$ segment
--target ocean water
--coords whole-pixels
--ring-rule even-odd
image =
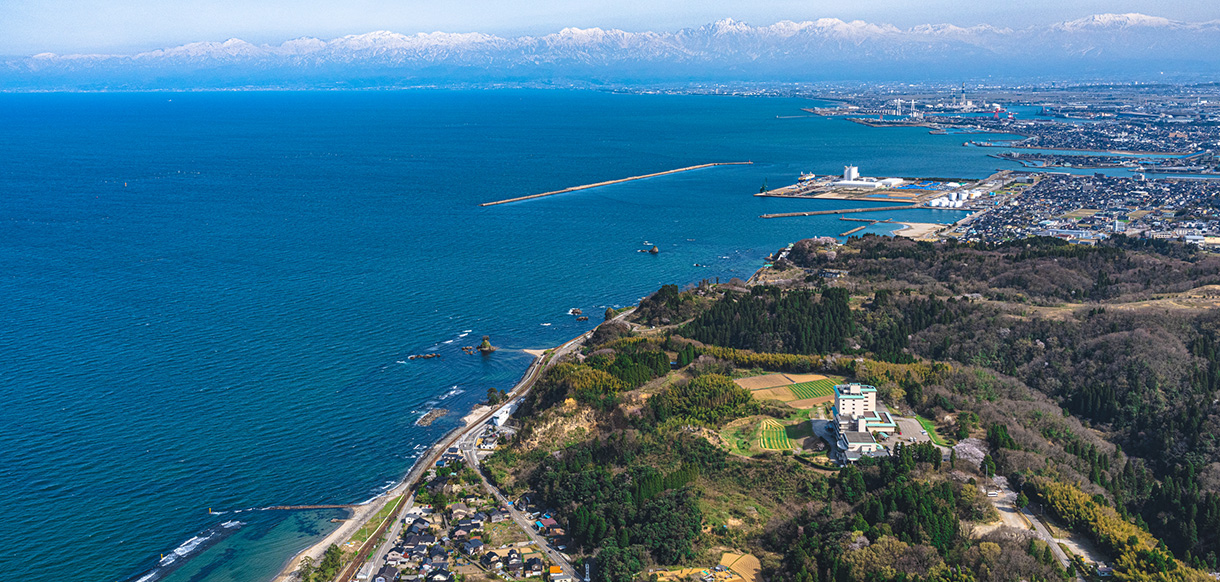
[[[804,100],[507,90],[484,91],[0,95],[0,488],[0,509],[11,525],[0,529],[0,571],[7,580],[44,576],[69,565],[96,580],[245,581],[267,579],[293,554],[329,531],[335,512],[256,511],[268,505],[346,503],[366,501],[403,476],[420,450],[449,429],[491,388],[509,388],[531,361],[520,349],[558,345],[595,325],[606,307],[630,304],[664,284],[750,276],[769,252],[805,237],[838,234],[857,225],[831,216],[762,220],[763,213],[855,206],[852,202],[779,200],[752,196],[765,181],[773,188],[793,182],[799,172],[836,173],[850,163],[867,175],[982,177],[1007,164],[985,156],[991,149],[961,147],[970,136],[934,136],[921,129],[872,129],[840,120],[801,116]],[[747,161],[755,165],[718,167],[484,209],[477,203],[715,161]],[[908,210],[873,217],[950,223],[964,214],[948,210]],[[464,355],[484,334],[502,349],[489,357]],[[414,426],[420,415],[437,406],[453,412],[429,428]],[[566,314],[575,306],[591,316],[587,323]],[[441,358],[409,361],[407,355],[433,352]],[[657,256],[636,252],[654,243],[663,251]]]

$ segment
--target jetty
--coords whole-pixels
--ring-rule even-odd
[[[917,209],[918,205],[906,205],[904,206],[892,206],[863,208],[841,209],[798,212],[778,213],[759,215],[763,219],[790,217],[841,214],[884,211]]]
[[[742,162],[720,162],[704,164],[665,171],[643,175],[571,187],[559,190],[485,203],[479,205],[483,207],[491,206],[539,198],[609,185],[689,171],[717,166],[732,165],[752,165],[752,160]]]
[[[357,506],[354,504],[316,504],[312,505],[290,505],[272,506],[261,508],[264,511],[283,510],[287,511],[304,510],[337,509],[349,509]]]
[[[862,225],[840,234],[841,237],[846,237],[863,230],[869,226],[880,223],[894,223],[893,219],[877,220],[857,218],[841,217],[838,220],[846,221],[863,222],[868,224]]]

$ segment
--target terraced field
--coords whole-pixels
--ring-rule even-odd
[[[807,399],[827,397],[834,396],[834,385],[842,383],[843,379],[830,377],[822,380],[792,384],[788,387],[797,398],[802,400]]]
[[[759,443],[760,448],[771,450],[789,450],[794,448],[793,442],[788,438],[785,426],[773,419],[768,418],[763,421],[761,426],[760,433],[761,437]]]

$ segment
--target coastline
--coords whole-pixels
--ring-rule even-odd
[[[485,404],[478,404],[462,418],[462,424],[447,432],[428,448],[411,466],[401,481],[393,487],[366,503],[352,508],[346,520],[337,528],[321,540],[302,550],[286,560],[284,565],[270,581],[275,582],[290,582],[296,579],[295,573],[302,559],[308,556],[318,561],[330,545],[343,543],[356,531],[367,524],[390,500],[402,495],[408,495],[413,486],[424,477],[427,471],[446,449],[491,418],[495,412],[524,397],[545,368],[559,358],[546,358],[547,351],[561,355],[575,344],[589,337],[593,330],[589,331],[554,348],[542,350],[530,349],[520,351],[536,356],[521,378],[508,393],[508,398],[501,404],[493,407]],[[345,580],[354,576],[354,568],[363,561],[362,557],[348,564],[335,580]],[[385,524],[392,524],[403,513],[413,506],[413,498],[408,498]],[[362,556],[369,548],[369,542],[374,542],[381,536],[379,532],[371,537],[358,551],[358,556]],[[622,318],[635,310],[631,308],[614,319]]]
[[[469,429],[470,425],[463,425],[448,431],[412,464],[400,482],[363,504],[352,507],[343,523],[324,538],[287,559],[280,571],[271,581],[276,582],[287,582],[296,579],[294,575],[302,559],[308,556],[318,562],[329,545],[339,545],[350,538],[353,533],[363,527],[392,499],[408,493],[420,475],[413,476],[419,469],[428,467],[443,449],[440,444],[451,441],[450,437],[456,432],[464,432]],[[404,503],[399,512],[409,504]],[[425,459],[429,462],[421,464]]]
[[[1039,146],[1013,145],[1003,145],[987,142],[981,142],[969,141],[966,146],[1007,149],[1021,149],[1058,151],[1078,153],[1096,153],[1139,156],[1137,155],[1158,156],[1188,156],[1194,152],[1161,152],[1139,151],[1117,150],[1094,150],[1067,148],[1062,148]]]
[[[917,240],[936,240],[935,234],[947,227],[947,225],[931,223],[900,222],[901,227],[892,232],[892,236],[900,236]]]
[[[318,561],[330,545],[343,543],[356,531],[363,527],[391,500],[401,495],[408,495],[413,487],[446,449],[488,420],[496,411],[524,397],[545,368],[558,359],[574,344],[587,338],[594,330],[589,331],[554,348],[520,350],[535,357],[522,377],[509,392],[508,397],[502,404],[495,406],[480,404],[474,406],[461,420],[461,424],[446,433],[430,446],[412,465],[402,480],[367,503],[351,508],[346,520],[326,537],[289,558],[271,582],[293,582],[301,560],[308,555]],[[901,227],[892,232],[891,236],[901,236],[918,240],[935,240],[934,234],[949,225],[913,222],[898,222]],[[346,565],[338,579],[354,577],[354,569],[364,561],[362,557]],[[403,513],[413,506],[413,498],[408,498],[386,524],[391,524]],[[358,550],[358,556],[363,556],[369,548],[367,543]],[[630,308],[613,319],[620,319],[635,311]],[[379,537],[380,532],[369,538],[370,543]],[[750,280],[767,268],[761,267]],[[547,353],[554,353],[556,357],[548,358]]]

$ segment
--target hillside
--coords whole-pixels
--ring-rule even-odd
[[[709,568],[726,555],[752,554],[766,580],[1060,580],[1107,563],[1119,580],[1201,580],[1215,568],[1220,520],[1220,452],[1214,444],[1218,372],[1216,303],[1220,297],[1220,260],[1171,243],[1146,247],[1125,239],[1097,248],[1036,239],[1001,246],[934,244],[870,236],[841,245],[804,240],[772,268],[785,287],[699,284],[684,290],[669,285],[640,304],[630,324],[604,324],[573,360],[559,364],[538,384],[517,414],[521,428],[511,444],[486,460],[487,473],[504,489],[551,510],[567,528],[571,555],[595,562],[598,579],[624,582],[665,567]],[[867,458],[840,468],[826,456],[829,443],[815,429],[829,411],[827,387],[846,379],[877,386],[879,399],[895,414],[919,419],[933,439],[893,446],[887,458]],[[1018,524],[1024,503],[1038,505],[1051,532],[1044,537]],[[987,497],[995,473],[995,487],[1011,486],[1015,501]]]

